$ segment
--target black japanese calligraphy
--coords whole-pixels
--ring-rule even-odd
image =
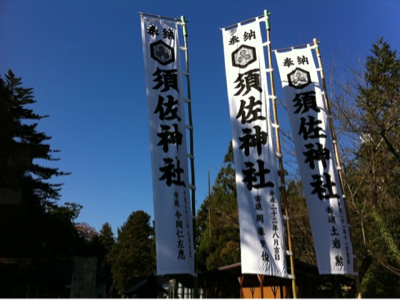
[[[229,45],[233,45],[240,42],[240,41],[238,37],[234,35],[235,36],[232,36],[228,43]]]
[[[246,128],[242,129],[243,134],[245,134],[241,137],[239,137],[239,139],[242,143],[239,148],[239,149],[243,150],[244,148],[244,154],[249,157],[250,152],[250,148],[256,148],[257,150],[258,155],[261,155],[262,151],[262,146],[267,144],[268,136],[267,132],[261,131],[261,126],[254,126],[253,128],[255,132],[252,134],[253,129],[249,128]]]
[[[297,57],[297,61],[299,65],[309,64],[308,59],[307,57],[303,55],[304,56],[299,56]]]
[[[184,249],[181,249],[185,246],[184,245],[182,240],[178,240],[178,249],[179,247],[178,254],[178,259],[180,260],[184,260],[186,259],[184,251]]]
[[[275,260],[280,260],[280,247],[274,247],[274,254],[275,254],[274,256]]]
[[[265,235],[265,232],[263,227],[262,226],[258,226],[257,231],[258,235],[263,236]]]
[[[170,131],[171,127],[172,126],[166,125],[160,125],[162,132],[156,134],[161,139],[157,145],[163,147],[163,151],[167,153],[168,152],[168,148],[170,144],[178,146],[182,144],[183,135],[179,132],[178,128],[178,124],[173,124],[173,130]]]
[[[258,91],[258,92],[262,92],[261,84],[260,79],[260,70],[258,69],[254,69],[246,72],[242,74],[239,74],[235,82],[237,84],[234,88],[239,89],[237,93],[233,95],[237,96],[241,94],[244,89],[245,93],[243,95],[243,96],[247,94],[251,91],[252,88]]]
[[[330,206],[326,207],[326,210],[328,214],[328,223],[336,223],[336,219],[334,214],[334,210],[332,206],[328,205]]]
[[[159,91],[164,92],[165,92],[171,89],[171,88],[174,89],[179,92],[178,87],[178,82],[177,71],[176,69],[168,70],[164,70],[157,68],[157,71],[152,75],[157,77],[153,80],[153,81],[157,83],[153,88],[154,89],[158,89],[162,87],[164,88]]]
[[[335,257],[335,262],[336,260],[335,266],[340,267],[342,268],[344,264],[343,261],[343,257],[338,255],[338,256]]]
[[[336,186],[336,183],[332,182],[331,177],[329,173],[323,173],[325,181],[325,184],[321,175],[317,174],[312,175],[312,177],[314,181],[309,184],[314,188],[311,194],[317,194],[319,200],[326,200],[330,198],[339,198],[338,194],[333,192],[333,187]]]
[[[283,62],[283,66],[288,67],[290,68],[293,64],[294,66],[293,60],[290,58],[285,58]]]
[[[262,214],[256,214],[256,221],[262,223],[264,223],[264,215]]]
[[[261,201],[261,197],[257,195],[256,197],[255,195],[255,210],[258,211],[262,211],[263,209]]]
[[[342,248],[341,247],[341,243],[340,239],[334,238],[336,239],[333,239],[332,243],[332,247],[338,249]]]
[[[181,175],[184,171],[180,166],[180,162],[178,158],[176,158],[177,161],[176,166],[173,162],[173,159],[169,158],[165,158],[163,159],[165,164],[164,166],[159,168],[159,170],[164,174],[158,179],[161,180],[165,180],[167,185],[167,186],[171,186],[171,184],[173,184],[181,186],[186,186],[185,182],[181,179]]]
[[[174,96],[168,95],[165,100],[165,98],[160,95],[158,97],[158,103],[156,108],[154,112],[155,114],[159,114],[159,119],[162,120],[175,120],[181,121],[181,119],[178,114],[178,100],[173,97]]]
[[[147,31],[148,34],[152,36],[154,36],[159,35],[157,27],[154,25],[149,25]]]
[[[262,255],[261,256],[263,261],[268,262],[270,261],[269,255],[266,251],[262,251]]]
[[[306,158],[304,162],[309,164],[310,168],[314,170],[315,166],[315,161],[321,161],[324,168],[324,170],[327,166],[327,161],[331,158],[330,153],[330,151],[321,144],[319,143],[311,144],[313,143],[309,143],[304,146],[307,148],[307,151],[302,153],[304,154]]]
[[[251,123],[257,120],[266,120],[266,117],[262,116],[262,108],[261,110],[262,103],[260,100],[256,100],[255,97],[251,96],[250,98],[249,96],[249,104],[246,105],[246,101],[242,100],[240,101],[241,105],[237,115],[236,114],[236,119],[241,119],[241,123],[243,124],[247,123]]]
[[[179,196],[178,192],[174,192],[174,206],[176,207],[180,207]]]
[[[251,30],[249,32],[245,32],[243,36],[244,41],[245,41],[249,40],[254,39],[256,38],[255,33],[255,31]]]
[[[173,32],[172,28],[166,29],[164,27],[163,32],[163,38],[166,39],[174,39],[174,30]]]
[[[300,118],[301,123],[300,124],[300,128],[298,134],[303,136],[304,140],[320,138],[326,138],[326,135],[321,127],[317,127],[323,122],[319,120],[312,116],[308,116],[308,121],[305,117]]]
[[[270,170],[265,168],[264,165],[264,161],[259,159],[258,161],[257,159],[258,171],[254,167],[254,163],[250,162],[245,162],[246,169],[243,169],[242,172],[244,175],[244,179],[241,181],[245,182],[248,189],[251,190],[254,188],[257,189],[268,187],[274,187],[274,183],[270,181],[266,181],[266,175],[271,172],[270,171]]]
[[[295,95],[297,96],[293,99],[294,105],[294,107],[298,107],[297,108],[294,112],[295,114],[300,113],[302,114],[309,111],[311,109],[317,113],[319,113],[320,109],[317,105],[315,94],[315,91],[308,91],[310,92],[299,93]]]
[[[332,226],[331,230],[331,234],[329,235],[334,236],[339,236],[338,229],[334,226]]]

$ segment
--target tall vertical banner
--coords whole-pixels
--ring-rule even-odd
[[[352,245],[347,220],[344,202],[339,179],[331,134],[328,126],[326,109],[323,100],[322,91],[314,61],[311,46],[307,44],[307,48],[295,49],[284,52],[275,52],[281,80],[284,91],[291,128],[305,196],[308,209],[314,244],[320,274],[354,274]]]
[[[153,196],[156,240],[157,264],[157,271],[158,275],[167,274],[194,274],[194,254],[193,229],[189,188],[188,163],[185,120],[185,111],[183,99],[182,74],[179,55],[178,23],[141,15],[141,23],[147,94],[152,168]]]
[[[266,79],[266,72],[259,18],[253,22],[245,25],[238,24],[234,28],[222,29],[227,85],[232,133],[232,138],[236,178],[239,218],[242,273],[287,277],[287,270],[285,252],[285,233],[282,218],[279,196],[278,173],[277,165],[273,147]]]

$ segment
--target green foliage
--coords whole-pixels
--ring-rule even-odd
[[[316,265],[316,259],[309,217],[305,198],[303,194],[303,189],[302,182],[291,180],[288,185],[286,193],[289,211],[290,219],[291,236],[292,240],[292,246],[295,258],[303,262],[306,262],[313,265]]]
[[[357,84],[355,95],[348,92],[348,105],[341,109],[339,117],[344,128],[354,135],[360,137],[362,143],[350,149],[354,154],[351,158],[343,162],[344,167],[345,191],[347,198],[348,213],[352,223],[352,231],[353,243],[356,251],[362,285],[362,292],[365,297],[387,297],[400,296],[400,238],[398,230],[400,223],[398,218],[400,207],[400,187],[398,183],[400,178],[400,60],[387,42],[380,38],[372,47],[372,55],[367,57],[364,74],[355,74],[363,80]]]
[[[26,108],[27,105],[35,103],[32,88],[23,88],[21,78],[17,78],[10,69],[4,80],[0,77],[0,145],[1,147],[0,164],[8,172],[2,172],[0,179],[0,187],[15,188],[23,188],[24,192],[22,197],[22,201],[33,205],[51,206],[55,201],[60,199],[61,184],[51,183],[47,182],[50,178],[68,174],[58,170],[58,168],[43,167],[32,160],[40,158],[48,161],[55,160],[52,156],[50,146],[43,143],[52,138],[43,133],[37,131],[37,121],[48,116],[37,115],[30,109]]]
[[[72,220],[69,217],[70,213],[64,213],[69,209],[66,207],[58,207],[46,212],[39,207],[17,206],[5,206],[1,208],[0,216],[0,239],[2,242],[2,247],[0,247],[0,256],[5,257],[55,258],[69,258],[73,255],[78,255],[82,253],[84,249],[84,244],[73,224]]]
[[[113,283],[119,294],[124,295],[126,290],[133,284],[135,278],[149,274],[155,270],[155,264],[156,260],[155,255],[154,229],[150,224],[150,216],[143,211],[134,211],[128,218],[128,219],[118,231],[118,235],[117,240],[109,253],[107,257],[108,261],[111,265]]]
[[[104,255],[106,255],[110,252],[115,242],[114,234],[111,227],[111,225],[107,222],[103,224],[99,234],[99,242],[102,246],[104,249]]]
[[[214,185],[212,188],[212,192],[204,201],[197,215],[198,237],[198,270],[215,269],[221,266],[239,262],[240,260],[240,244],[239,229],[238,212],[235,177],[235,171],[233,165],[233,154],[232,145],[230,145],[227,153],[224,159],[224,165],[218,174]]]
[[[75,254],[82,253],[84,245],[74,226],[73,221],[78,215],[82,206],[72,203],[67,203],[63,206],[56,205],[56,201],[60,199],[61,184],[49,182],[52,178],[67,174],[55,168],[42,166],[34,161],[39,158],[46,161],[55,161],[51,154],[56,151],[51,150],[49,145],[44,143],[51,139],[45,133],[37,131],[37,122],[46,117],[38,115],[25,106],[35,103],[32,88],[23,88],[21,78],[17,78],[11,70],[0,81],[0,189],[3,198],[16,198],[21,201],[14,201],[14,205],[1,205],[0,214],[0,239],[2,243],[0,250],[0,256],[7,257],[54,258],[68,258]],[[20,195],[19,198],[12,195]]]

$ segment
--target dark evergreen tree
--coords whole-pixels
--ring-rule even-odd
[[[306,202],[303,192],[302,182],[300,181],[291,180],[288,184],[286,193],[289,211],[292,243],[293,250],[295,259],[314,265],[317,265],[313,240]]]
[[[156,265],[154,233],[154,229],[150,224],[150,216],[143,211],[135,211],[129,216],[127,220],[118,231],[118,237],[107,258],[111,266],[113,281],[113,285],[121,296],[124,296],[126,291],[132,286],[135,279],[141,276],[148,275],[155,271]]]
[[[99,242],[102,246],[104,250],[104,256],[105,258],[110,251],[115,243],[115,239],[114,234],[112,230],[111,225],[107,222],[103,224],[99,234]]]
[[[345,190],[352,225],[353,241],[357,256],[363,296],[368,297],[400,297],[400,237],[398,229],[400,225],[398,216],[400,209],[400,185],[398,184],[400,177],[400,61],[395,50],[392,50],[389,43],[380,38],[372,47],[372,54],[367,57],[364,73],[355,72],[355,77],[359,79],[355,85],[348,85],[341,89],[346,92],[338,97],[336,108],[338,112],[336,119],[340,121],[340,126],[362,143],[350,144],[353,155],[344,160]]]
[[[240,262],[240,243],[239,228],[238,211],[236,187],[235,174],[232,143],[230,145],[224,159],[224,165],[218,174],[211,193],[203,202],[197,215],[197,232],[198,254],[197,261],[199,270],[209,270],[218,268],[218,267],[234,263]]]
[[[95,240],[100,249],[97,255],[98,259],[98,273],[97,282],[105,285],[109,297],[117,296],[114,294],[112,282],[111,265],[108,257],[111,250],[115,243],[114,233],[113,232],[110,224],[107,222],[103,224],[101,229],[99,233],[96,237]]]
[[[50,162],[56,160],[51,156],[54,152],[46,142],[50,139],[45,133],[37,131],[38,121],[48,116],[41,116],[26,107],[35,103],[32,88],[23,88],[21,78],[16,78],[11,70],[2,78],[0,77],[0,203],[0,239],[2,243],[0,250],[0,256],[25,257],[68,257],[80,250],[82,245],[73,224],[73,220],[78,216],[81,206],[68,203],[61,207],[56,205],[56,201],[60,199],[61,184],[50,182],[54,177],[68,175],[57,168],[45,167],[34,161],[40,159]]]
[[[38,164],[34,160],[39,158],[44,160],[51,161],[57,160],[51,156],[55,151],[51,150],[49,145],[44,143],[52,138],[44,133],[37,131],[38,121],[49,116],[42,116],[35,113],[30,109],[25,107],[35,103],[32,88],[23,88],[21,78],[17,78],[10,70],[4,79],[0,77],[0,96],[1,100],[0,109],[0,143],[2,150],[2,165],[6,167],[8,162],[8,172],[2,172],[0,186],[10,188],[16,187],[18,188],[23,187],[22,202],[32,205],[39,205],[45,208],[50,207],[55,201],[60,199],[61,184],[51,183],[48,180],[61,175],[66,175],[67,173],[61,171],[57,168],[45,167]],[[13,161],[20,162],[20,164],[12,164]]]

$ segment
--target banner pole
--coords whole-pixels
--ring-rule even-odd
[[[269,15],[272,13],[264,10],[267,38],[268,58],[270,78],[270,82],[271,90],[270,92],[272,101],[274,121],[274,124],[277,148],[277,154],[279,166],[280,174],[280,182],[281,186],[280,191],[282,201],[284,205],[284,211],[286,218],[286,224],[288,244],[290,264],[291,268],[292,286],[292,295],[294,299],[297,298],[296,283],[295,277],[294,262],[292,247],[291,232],[290,227],[287,196],[285,185],[284,170],[281,149],[280,136],[279,131],[278,118],[276,104],[276,98],[272,65],[272,55],[270,35],[271,28],[269,20]]]
[[[175,21],[179,21],[181,20],[177,18],[173,18],[159,15],[150,14],[141,12],[137,12],[142,16],[146,16],[155,17],[155,18],[168,20],[174,21],[177,22]]]
[[[348,213],[349,212],[346,206],[344,186],[343,175],[342,173],[340,157],[338,148],[336,135],[334,130],[333,119],[330,107],[330,103],[327,94],[327,89],[323,69],[321,55],[320,51],[318,46],[319,42],[315,37],[313,41],[315,48],[317,58],[318,62],[318,68],[320,69],[320,73],[323,91],[323,95],[327,111],[327,115],[329,120],[329,125],[332,138],[337,165],[338,174],[344,202],[345,208]],[[357,294],[357,298],[360,299],[362,298],[361,289],[361,285],[359,275],[357,270],[357,274],[355,276],[355,281]],[[359,269],[357,267],[357,261],[355,257],[353,260],[355,269]],[[347,222],[349,223],[349,217],[347,212]],[[354,248],[352,244],[352,246],[354,252]],[[350,233],[351,231],[349,227]]]
[[[189,152],[191,175],[191,187],[192,210],[193,222],[194,260],[194,270],[197,275],[197,268],[196,263],[197,259],[197,255],[195,247],[196,227],[195,190],[196,189],[195,184],[194,158],[194,148],[193,125],[192,112],[191,97],[191,93],[189,71],[189,58],[187,36],[188,38],[188,33],[186,24],[187,22],[184,16],[181,16],[184,43],[185,61],[185,72],[187,87],[187,101],[188,109],[189,133],[189,145],[190,149]],[[194,298],[199,298],[198,287],[198,280],[197,276],[194,276]]]

